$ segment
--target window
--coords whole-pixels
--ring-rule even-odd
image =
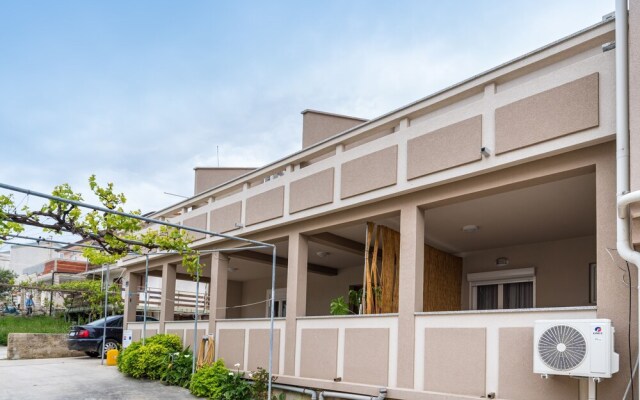
[[[286,317],[286,287],[281,289],[276,289],[274,299],[274,318],[282,317]],[[266,305],[266,316],[268,319],[271,315],[271,302],[267,300]],[[271,297],[271,289],[267,290],[267,295],[266,299],[269,300]]]
[[[534,268],[524,268],[508,270],[479,273],[471,273],[467,274],[467,278],[470,288],[470,308],[476,310],[511,309],[523,309],[535,307],[535,272]]]

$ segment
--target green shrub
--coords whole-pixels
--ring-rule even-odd
[[[128,371],[131,371],[133,362],[135,360],[137,351],[142,345],[141,340],[136,342],[132,342],[128,347],[123,349],[118,355],[117,360],[117,366],[119,371],[129,375]]]
[[[222,399],[223,394],[221,390],[223,383],[227,378],[231,372],[226,367],[222,359],[218,359],[215,363],[209,366],[204,366],[197,370],[191,379],[190,390],[192,394],[198,397],[205,397],[211,399]]]
[[[119,371],[127,375],[140,379],[144,378],[153,379],[160,379],[165,372],[170,362],[168,357],[172,354],[182,352],[182,344],[180,338],[176,335],[159,334],[146,339],[144,346],[140,340],[131,344],[119,354],[117,361]]]
[[[238,373],[229,372],[222,380],[219,392],[221,393],[221,397],[215,397],[214,400],[251,400],[251,386],[244,378],[244,373],[236,372]]]
[[[188,348],[181,352],[173,353],[168,356],[167,366],[161,377],[161,381],[165,382],[170,385],[178,386],[186,388],[190,384],[193,362],[193,355],[190,349]]]
[[[144,378],[151,379],[160,379],[161,376],[167,365],[167,359],[168,353],[166,348],[158,344],[146,344],[135,351],[135,357],[132,361],[130,371],[124,371],[129,375],[135,378],[140,379]]]
[[[176,335],[172,334],[158,334],[146,339],[145,344],[158,344],[166,348],[170,353],[181,352],[183,349],[182,342],[180,338]]]

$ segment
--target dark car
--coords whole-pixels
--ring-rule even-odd
[[[75,326],[71,327],[68,337],[67,342],[68,349],[81,351],[85,352],[88,356],[95,357],[101,356],[103,341],[105,318],[101,318],[85,325]],[[122,343],[124,315],[114,315],[106,318],[106,337],[104,343],[104,352],[108,351],[112,349],[117,349]],[[136,316],[136,322],[143,322],[143,316]],[[147,321],[157,321],[157,319],[151,317],[147,317]]]

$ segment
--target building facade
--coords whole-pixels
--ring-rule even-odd
[[[396,399],[462,399],[493,395],[502,399],[570,399],[586,395],[586,381],[557,376],[542,381],[533,371],[533,328],[535,320],[610,318],[615,328],[615,350],[620,356],[620,371],[597,385],[600,398],[622,398],[630,378],[628,340],[634,361],[637,354],[637,318],[628,303],[637,304],[634,288],[637,282],[634,268],[630,278],[616,252],[616,150],[615,77],[614,22],[611,18],[454,86],[370,121],[310,110],[303,112],[303,150],[262,168],[241,171],[208,189],[201,182],[217,182],[215,170],[201,171],[194,196],[155,214],[154,218],[219,233],[272,243],[277,248],[276,292],[271,294],[271,252],[252,249],[203,255],[202,281],[210,285],[197,335],[216,335],[216,356],[246,371],[268,366],[269,327],[267,300],[273,295],[276,302],[273,370],[279,383],[376,396],[380,387],[388,387],[388,397]],[[176,321],[174,305],[177,280],[192,280],[176,256],[151,256],[149,275],[161,277],[160,322],[146,324],[147,334],[174,333],[193,345],[194,321]],[[364,264],[383,263],[388,253],[397,267],[385,281],[390,295],[381,283],[382,309],[374,313],[330,316],[331,301],[367,286]],[[137,258],[124,261],[128,328],[140,338],[143,324],[134,322],[144,281],[145,259]],[[637,88],[640,43],[636,42],[640,1],[631,1],[631,110],[640,105]],[[198,233],[193,246],[203,250],[242,246],[236,241]],[[640,159],[640,128],[634,116],[631,121],[632,165]],[[633,238],[636,249],[640,241],[640,213],[635,213]],[[632,189],[640,189],[640,167],[631,170]]]

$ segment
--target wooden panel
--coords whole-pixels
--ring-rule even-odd
[[[425,245],[424,268],[423,311],[455,311],[461,309],[462,260],[462,258],[457,257],[427,245]]]
[[[498,108],[495,113],[496,133],[496,154],[499,154],[594,127],[599,126],[599,77],[598,72],[590,75]]]

